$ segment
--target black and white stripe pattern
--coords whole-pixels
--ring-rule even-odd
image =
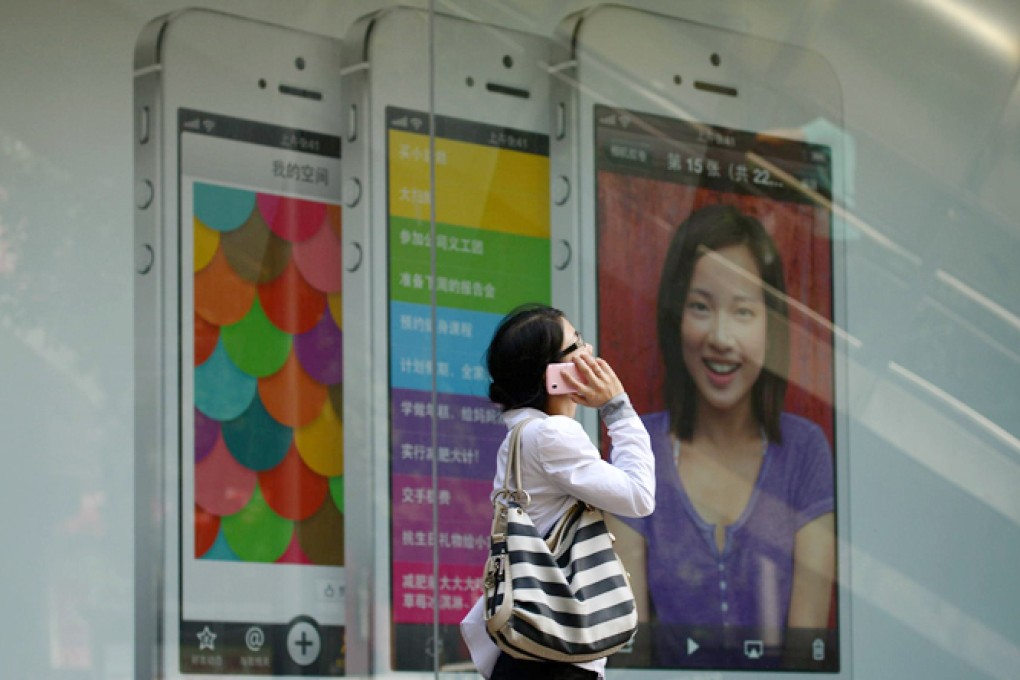
[[[485,576],[487,629],[497,645],[509,654],[520,658],[572,662],[588,661],[608,656],[629,642],[637,627],[636,609],[627,574],[613,548],[613,539],[605,525],[601,511],[578,502],[556,523],[547,539],[540,537],[526,512],[519,504],[513,502],[497,510],[493,525],[493,541]]]

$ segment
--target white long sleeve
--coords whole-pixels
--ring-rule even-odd
[[[612,444],[611,463],[604,460],[579,422],[564,416],[549,416],[535,409],[518,409],[506,413],[504,419],[509,429],[528,417],[536,419],[524,426],[521,438],[521,462],[523,485],[532,498],[527,510],[539,533],[547,532],[564,511],[578,499],[611,513],[629,517],[647,516],[654,510],[655,484],[654,457],[651,450],[649,436],[640,419],[625,400],[625,408],[607,425]],[[497,469],[494,480],[494,491],[502,488],[508,455],[509,434],[500,447],[497,457]]]

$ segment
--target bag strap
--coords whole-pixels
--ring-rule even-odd
[[[494,556],[506,553],[506,533],[508,521],[507,506],[502,501],[513,501],[523,508],[530,504],[530,496],[523,488],[520,461],[520,440],[524,425],[537,418],[527,418],[511,428],[508,456],[503,485],[493,496],[493,518],[490,534],[490,555]],[[515,488],[510,487],[510,475],[514,474]]]
[[[528,418],[516,424],[511,430],[507,462],[502,489],[496,494],[493,500],[495,505],[501,498],[512,499],[525,508],[530,502],[530,495],[524,490],[521,469],[521,437],[525,425],[538,418]],[[511,473],[514,479],[514,487],[510,485]]]

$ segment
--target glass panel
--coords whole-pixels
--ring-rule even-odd
[[[57,0],[7,0],[0,35],[0,304],[0,423],[6,455],[3,666],[13,678],[240,677],[272,674],[375,677],[475,677],[459,624],[482,592],[497,452],[507,430],[491,400],[484,353],[500,318],[523,301],[553,304],[616,370],[650,435],[658,467],[656,513],[612,524],[636,590],[641,625],[634,643],[609,659],[608,677],[644,678],[692,668],[725,680],[803,674],[841,677],[1012,678],[1020,662],[1014,565],[1020,561],[1020,279],[1012,262],[1018,247],[1020,9],[995,0],[679,3],[414,0],[401,10],[386,1],[198,2],[196,11],[174,1],[74,3]],[[594,410],[581,408],[576,418],[607,457],[610,441]],[[746,242],[718,231],[729,219],[749,230]]]
[[[434,16],[434,101],[431,156],[434,181],[432,232],[423,236],[433,258],[431,307],[435,331],[436,476],[437,608],[440,671],[472,668],[458,625],[482,593],[482,567],[488,553],[492,514],[490,498],[496,466],[495,453],[506,432],[498,406],[489,401],[485,351],[501,317],[522,303],[550,303],[550,260],[548,79],[545,68],[550,48],[548,38],[478,21],[449,5]]]

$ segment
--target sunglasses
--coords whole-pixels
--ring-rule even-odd
[[[586,345],[580,331],[575,331],[575,342],[560,351],[557,358],[563,358]]]

